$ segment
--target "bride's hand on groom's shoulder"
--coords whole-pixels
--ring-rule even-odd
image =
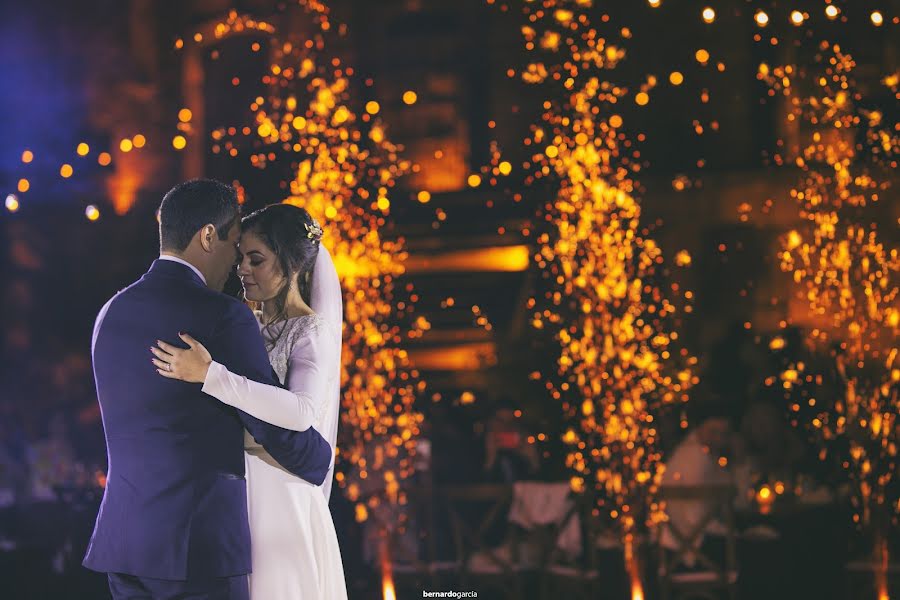
[[[157,372],[164,377],[192,383],[201,383],[205,381],[212,358],[209,352],[201,343],[185,333],[179,333],[179,337],[188,345],[189,349],[182,349],[157,339],[157,346],[150,349],[155,358],[150,359],[157,368]]]

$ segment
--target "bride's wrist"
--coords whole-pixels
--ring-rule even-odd
[[[204,363],[201,371],[201,375],[199,383],[204,384],[209,375],[209,372],[212,362],[213,361],[209,360]]]

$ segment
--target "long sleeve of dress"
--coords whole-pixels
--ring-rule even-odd
[[[235,374],[215,361],[211,363],[202,391],[229,405],[245,412],[267,423],[295,431],[305,431],[319,422],[325,407],[326,378],[315,359],[327,350],[322,346],[328,341],[316,328],[298,339],[291,350],[288,360],[285,382],[287,389],[260,383]]]

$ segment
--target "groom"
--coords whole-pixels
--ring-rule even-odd
[[[199,339],[228,370],[262,383],[277,385],[254,317],[248,307],[221,292],[238,255],[240,218],[235,189],[214,180],[193,180],[178,185],[166,194],[160,207],[160,256],[142,278],[114,296],[101,310],[94,326],[92,350],[95,381],[104,424],[109,464],[106,489],[84,564],[89,569],[107,573],[113,598],[168,600],[173,598],[247,600],[251,556],[244,473],[244,428],[285,468],[310,483],[321,485],[329,468],[333,449],[313,428],[297,433],[269,425],[203,394],[199,386],[158,376],[149,350],[159,339],[173,344],[172,332],[186,332]]]

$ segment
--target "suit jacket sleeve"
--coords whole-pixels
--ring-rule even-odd
[[[323,484],[330,466],[333,451],[329,444],[315,429],[310,427],[304,431],[291,431],[264,422],[238,409],[238,414],[245,427],[257,442],[264,447],[279,464],[302,479],[316,485]],[[230,371],[261,383],[278,386],[278,382],[273,373],[256,320],[248,308],[240,303],[230,303],[223,319],[214,332],[211,347],[216,349],[215,359]]]

